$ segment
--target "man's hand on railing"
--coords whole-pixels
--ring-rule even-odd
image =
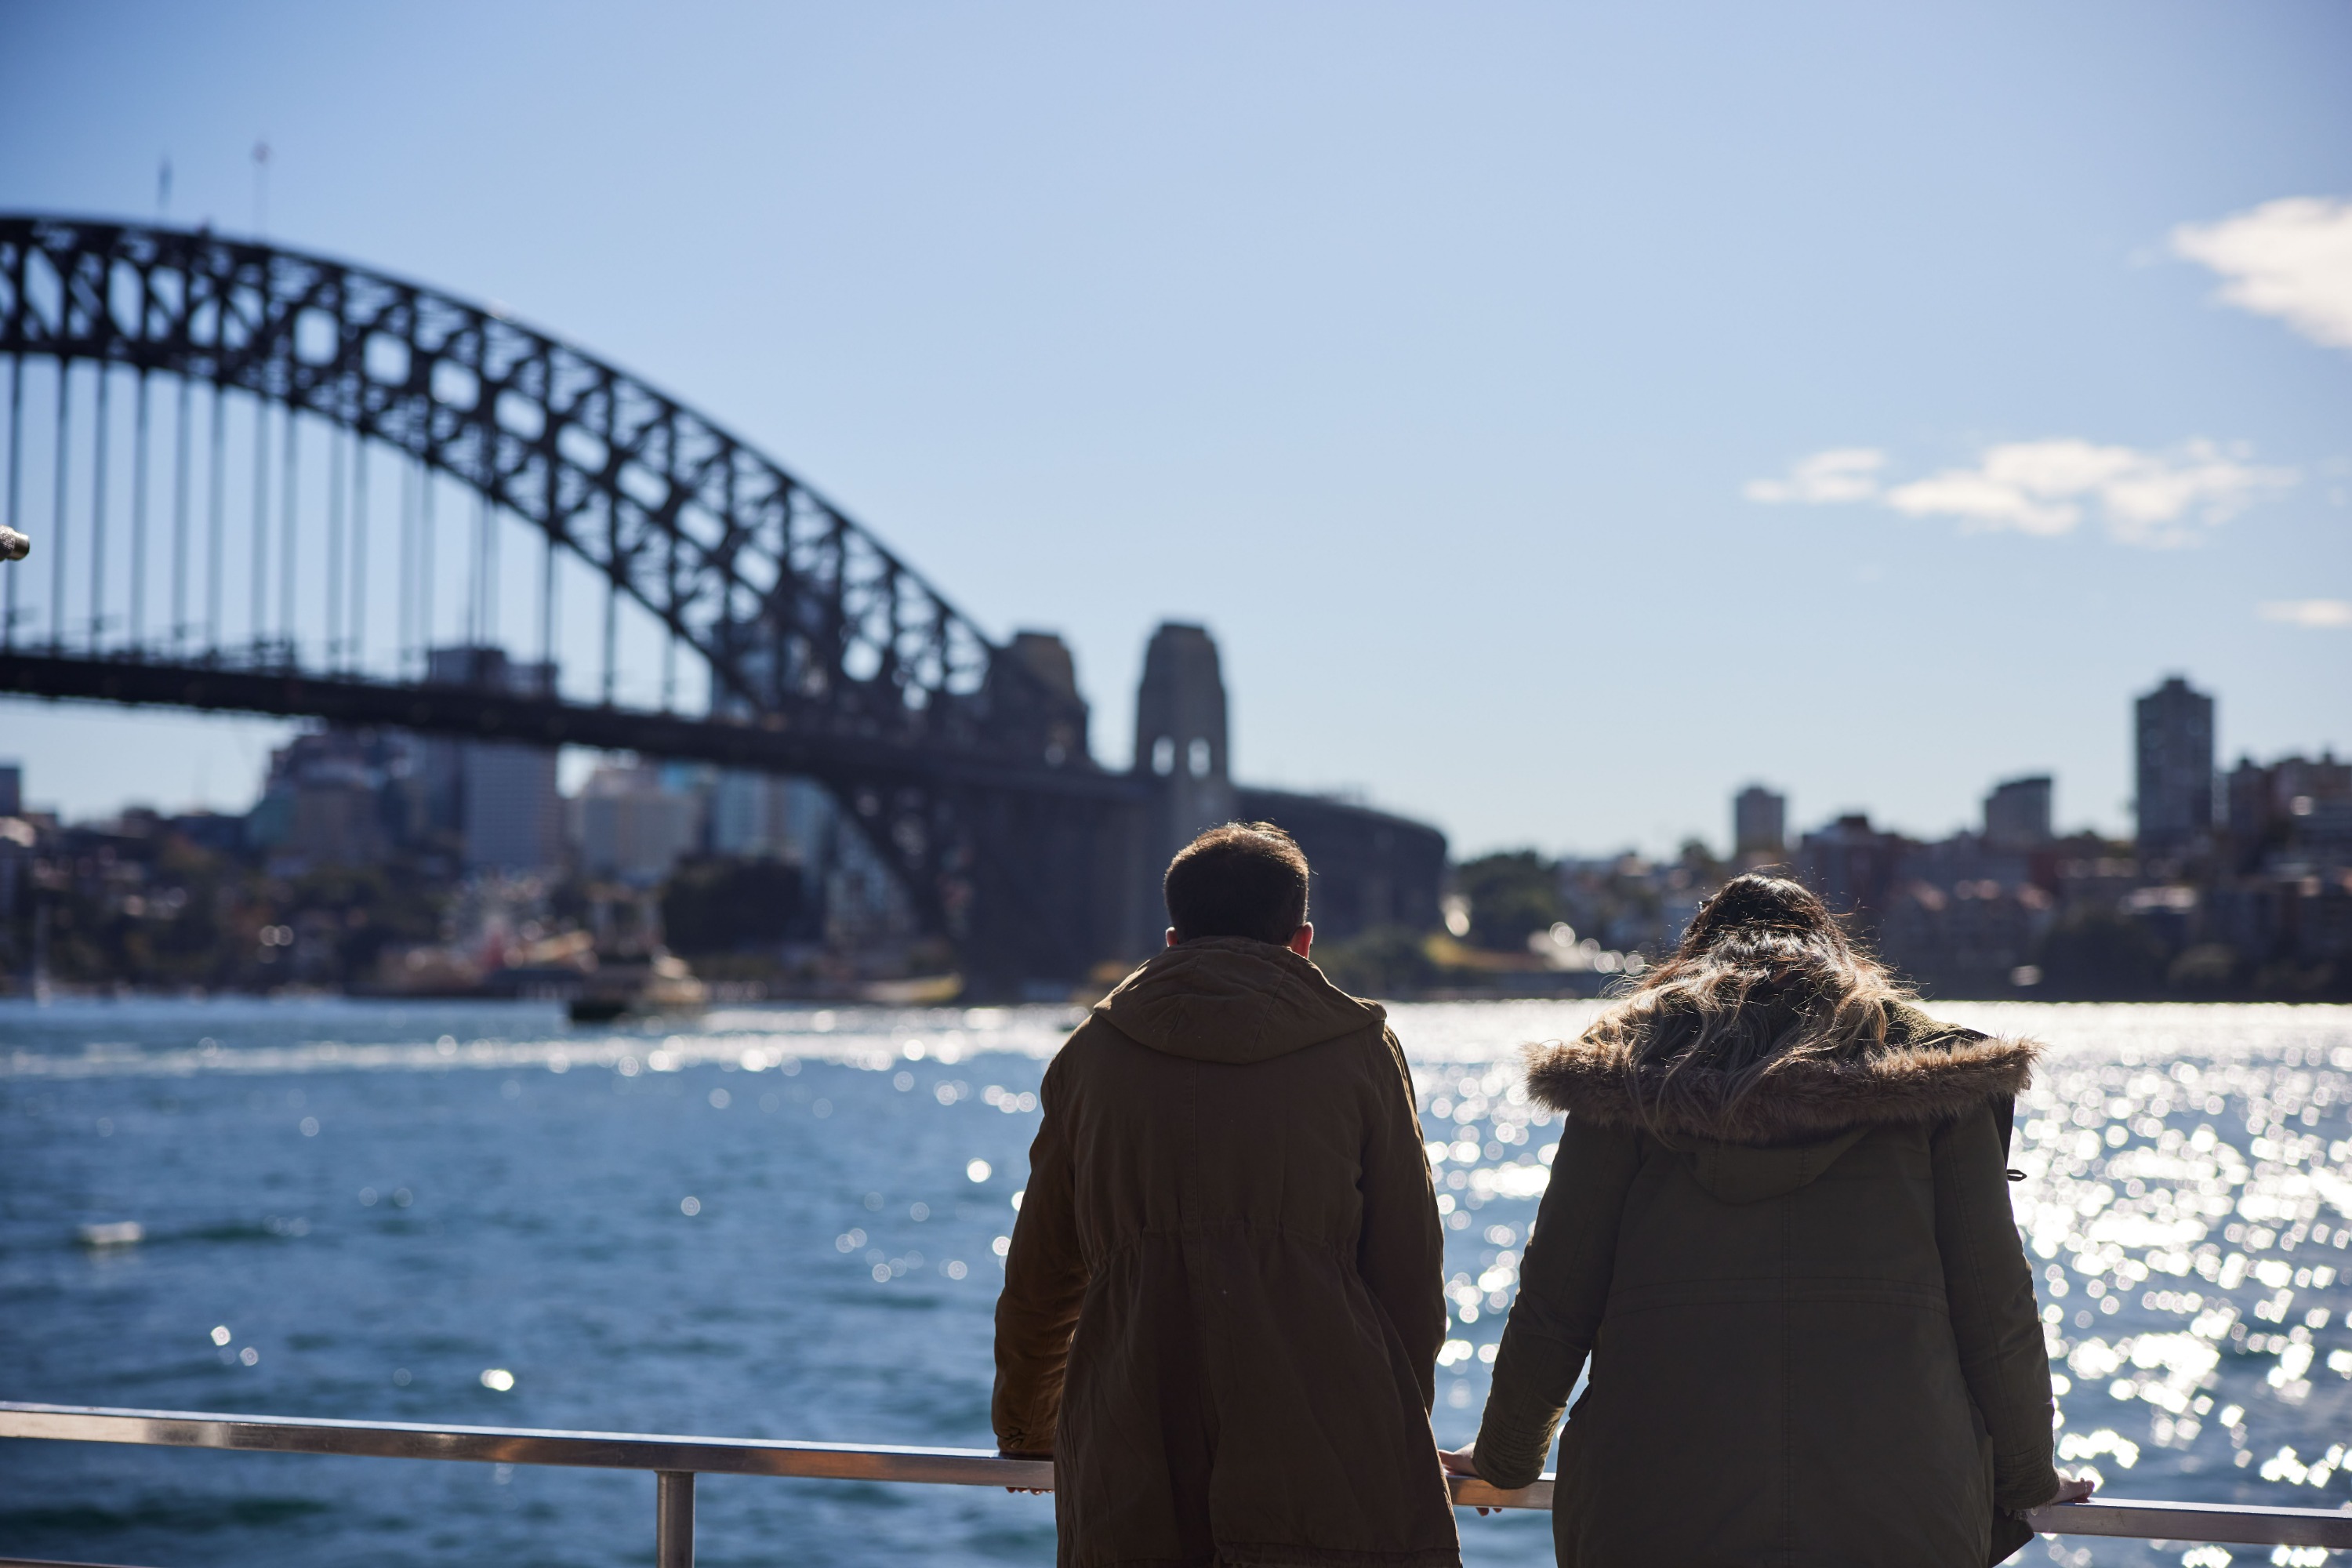
[[[2057,1492],[2042,1506],[2045,1507],[2085,1500],[2095,1492],[2097,1483],[2095,1479],[2069,1478],[2061,1471],[2060,1476],[2061,1484]]]
[[[999,1448],[999,1458],[1008,1459],[1039,1461],[1051,1461],[1054,1456],[1050,1453],[1015,1452]],[[1006,1490],[1010,1494],[1051,1495],[1051,1488],[1020,1488],[1007,1486]]]

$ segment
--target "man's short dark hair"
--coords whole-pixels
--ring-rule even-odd
[[[1243,937],[1278,945],[1286,944],[1306,921],[1310,871],[1307,858],[1286,831],[1269,822],[1231,823],[1204,831],[1173,858],[1164,877],[1163,891],[1170,920],[1179,942],[1215,936]]]

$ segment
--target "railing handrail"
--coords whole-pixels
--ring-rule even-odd
[[[751,1475],[1052,1489],[1052,1461],[1010,1458],[986,1449],[441,1425],[0,1402],[0,1437],[655,1471],[667,1479],[701,1473]],[[2101,1498],[2033,1510],[2025,1517],[2037,1531],[2243,1544],[2352,1547],[2352,1505],[2338,1510]],[[1545,1510],[1553,1507],[1553,1477],[1548,1474],[1531,1487],[1506,1492],[1475,1479],[1454,1478],[1451,1489],[1457,1506]]]
[[[1051,1489],[1052,1462],[1007,1458],[987,1449],[836,1444],[786,1440],[457,1426],[0,1402],[0,1437],[41,1438],[158,1446],[566,1467]]]

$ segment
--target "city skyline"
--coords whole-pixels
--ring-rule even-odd
[[[1785,861],[1805,837],[1860,817],[1878,833],[1926,844],[1971,833],[1994,843],[2007,835],[2034,844],[2089,833],[2162,856],[2183,851],[2231,821],[2231,773],[2283,763],[2337,764],[2332,745],[2229,754],[2214,740],[2221,702],[2175,672],[2130,700],[2138,725],[2132,765],[2153,788],[2137,796],[2122,832],[2068,818],[2058,806],[2062,779],[2048,770],[1983,780],[1968,819],[1927,830],[1875,811],[1866,803],[1843,804],[1817,814],[1796,809],[1788,791],[1753,776],[1724,791],[1717,825],[1682,831],[1668,845],[1539,845],[1528,841],[1454,850],[1454,862],[1530,847],[1568,860],[1601,860],[1629,852],[1664,859],[1693,841],[1729,860]],[[634,775],[653,779],[670,770],[662,760],[571,746],[557,753],[562,765],[550,769],[530,761],[530,748],[410,738],[421,754],[456,757],[477,751],[498,759],[496,766],[538,782],[520,786],[576,805],[610,791],[605,783]],[[343,733],[322,724],[286,721],[283,742],[266,754],[247,803],[239,810],[194,804],[176,808],[151,799],[129,799],[114,812],[59,816],[64,821],[100,821],[126,808],[247,815],[265,802],[270,781],[298,736]],[[0,752],[0,813],[56,811],[26,780],[23,759]],[[730,791],[758,777],[698,764],[676,764],[688,773],[711,773],[730,803],[700,809],[757,820],[781,807],[732,799]],[[540,666],[495,660],[494,681],[532,684],[546,678]],[[451,679],[457,664],[477,659],[480,650],[457,647],[435,650],[432,661]],[[721,843],[722,853],[760,853],[760,832],[747,829],[742,844]],[[1171,749],[1147,764],[1162,774],[1174,767]],[[2142,799],[2157,800],[2158,826],[2152,831]],[[773,786],[817,787],[778,774]],[[1355,802],[1357,791],[1324,792],[1332,798]],[[2191,733],[2186,743],[2172,731],[2185,722]],[[444,763],[454,779],[463,777],[462,766]],[[1786,853],[1766,854],[1768,840]]]
[[[468,16],[483,47],[450,57],[426,25],[254,6],[206,22],[150,16],[129,45],[100,15],[12,8],[16,50],[0,65],[0,206],[156,216],[158,158],[172,160],[168,216],[339,254],[510,306],[711,410],[816,482],[1004,639],[1033,626],[1065,635],[1108,765],[1120,766],[1143,634],[1163,618],[1203,623],[1225,650],[1237,767],[1294,789],[1347,788],[1446,828],[1461,855],[1510,844],[1669,852],[1748,777],[1770,779],[1805,823],[1859,808],[1924,836],[1962,826],[1992,780],[2051,772],[2063,823],[2125,833],[2133,792],[2126,695],[2181,669],[2225,697],[2221,751],[2270,756],[2352,746],[2352,629],[2341,234],[2352,218],[2352,116],[2325,66],[2352,37],[2339,10],[2289,5],[2252,19],[2096,5],[2055,20],[2022,5],[1930,21],[1834,5],[1768,20],[1721,9],[1704,26],[1488,7],[1440,26],[1402,14],[1028,11],[992,22],[714,10],[652,33],[616,12]],[[28,762],[36,800],[91,816],[130,800],[242,806],[285,725],[5,706],[0,751]],[[570,104],[578,82],[626,81],[623,110],[586,124]],[[683,234],[698,253],[694,289],[669,288]],[[250,150],[268,139],[266,215]],[[795,61],[788,93],[760,63]]]

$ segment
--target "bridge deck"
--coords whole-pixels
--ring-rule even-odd
[[[449,684],[413,683],[215,662],[175,663],[129,657],[75,657],[18,650],[0,652],[0,694],[299,717],[545,746],[571,744],[783,773],[850,770],[875,779],[937,780],[1108,800],[1137,799],[1144,787],[1130,776],[1079,767],[1017,767],[984,755],[967,755],[845,731],[814,715],[801,723],[781,715],[743,722],[654,710],[576,703]]]

